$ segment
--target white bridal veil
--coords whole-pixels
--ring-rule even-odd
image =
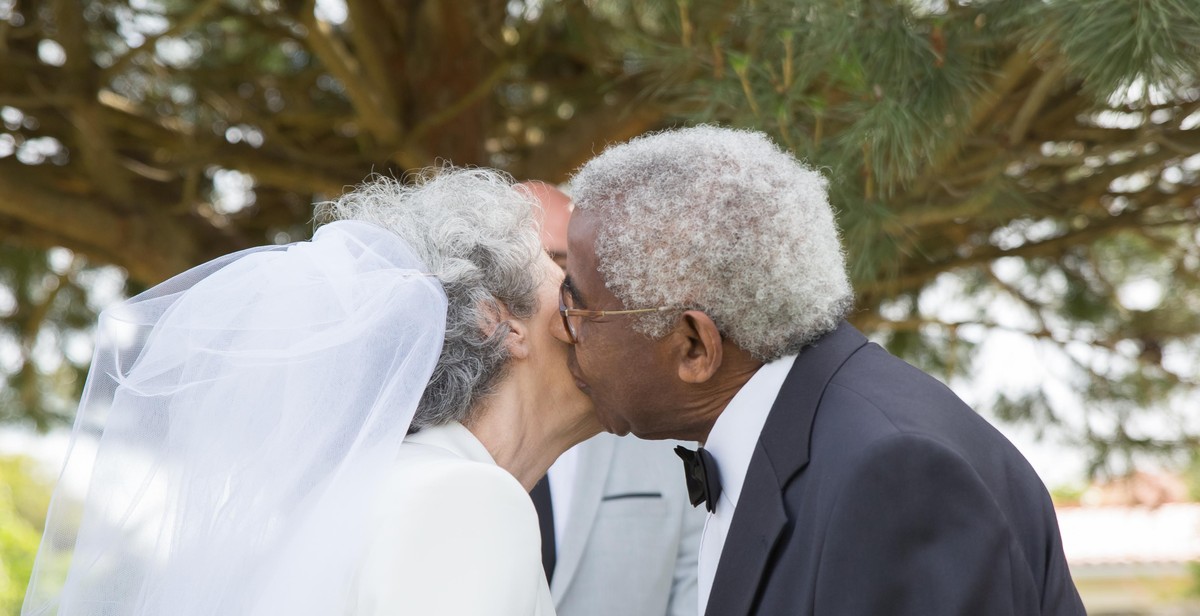
[[[24,615],[328,615],[346,612],[359,558],[369,538],[364,520],[376,488],[401,443],[439,355],[444,336],[446,300],[441,287],[402,240],[386,230],[361,222],[341,221],[320,228],[311,242],[247,250],[201,265],[101,314],[96,350],[76,419],[70,452],[56,492],[23,611]]]

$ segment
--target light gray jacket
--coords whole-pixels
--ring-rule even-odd
[[[579,466],[572,494],[571,513],[562,537],[558,537],[558,559],[550,590],[559,616],[695,616],[697,612],[697,557],[699,540],[705,519],[704,510],[693,508],[688,500],[682,464],[673,451],[675,442],[652,441],[602,434],[580,445]]]

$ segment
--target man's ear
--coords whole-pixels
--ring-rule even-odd
[[[530,353],[530,324],[513,316],[505,306],[500,301],[494,301],[488,311],[488,323],[484,324],[483,329],[486,335],[490,336],[494,334],[496,329],[503,326],[507,327],[504,344],[512,359],[527,359]]]
[[[672,334],[677,339],[675,347],[678,375],[683,382],[695,384],[704,383],[713,377],[721,366],[723,359],[723,350],[722,337],[714,321],[704,311],[690,310],[683,313]]]

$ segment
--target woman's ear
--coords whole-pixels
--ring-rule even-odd
[[[530,324],[513,316],[501,302],[496,301],[490,306],[489,315],[489,323],[485,324],[483,328],[486,335],[492,336],[499,327],[507,327],[504,344],[510,356],[515,359],[527,359],[530,353]]]
[[[506,336],[505,344],[512,359],[527,359],[531,352],[530,345],[529,326],[529,322],[520,320],[515,318],[510,318],[503,321],[509,330]]]
[[[721,366],[723,359],[723,343],[721,334],[715,322],[704,312],[696,310],[690,310],[683,313],[673,333],[677,338],[676,355],[678,376],[683,382],[695,384],[703,383],[711,379]]]

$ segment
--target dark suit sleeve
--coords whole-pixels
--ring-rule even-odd
[[[1036,591],[1015,550],[1009,524],[972,468],[958,455],[933,440],[920,436],[898,435],[884,439],[859,456],[843,478],[823,540],[817,579],[814,614],[843,616],[914,615],[1029,616],[1039,613]]]

